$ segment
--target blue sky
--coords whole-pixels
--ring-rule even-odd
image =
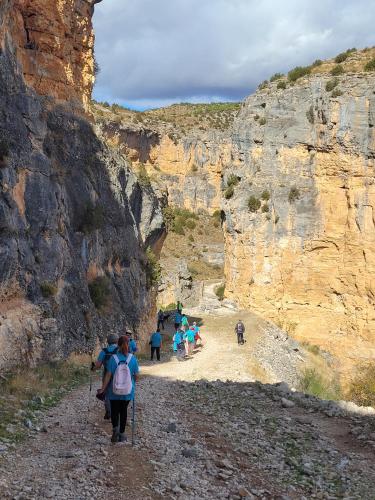
[[[104,0],[95,7],[94,22],[96,36],[95,53],[101,70],[94,91],[94,99],[115,102],[137,109],[163,106],[176,102],[203,102],[241,100],[253,91],[259,83],[276,72],[285,72],[297,65],[306,65],[318,58],[322,59],[331,57],[350,47],[361,48],[374,45],[375,0],[151,0]]]

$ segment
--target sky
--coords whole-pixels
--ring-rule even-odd
[[[95,6],[94,25],[96,38],[95,53],[100,69],[94,91],[95,100],[116,103],[136,109],[145,109],[163,106],[178,102],[208,102],[241,100],[254,91],[258,84],[277,72],[285,72],[298,65],[308,65],[316,59],[325,59],[352,47],[362,48],[374,45],[375,0],[104,0]]]

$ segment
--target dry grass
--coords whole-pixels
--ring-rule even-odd
[[[0,438],[18,440],[22,438],[24,429],[23,424],[25,419],[35,420],[34,411],[47,409],[55,405],[69,391],[88,380],[90,361],[89,356],[73,355],[66,361],[59,361],[41,364],[34,368],[27,368],[23,367],[16,372],[7,374],[0,382]]]
[[[349,386],[348,395],[348,399],[360,405],[365,406],[371,406],[375,407],[375,362],[374,362],[367,365],[360,367],[357,371],[356,375],[351,382]]]

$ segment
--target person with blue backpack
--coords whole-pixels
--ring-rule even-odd
[[[127,336],[121,336],[118,341],[118,352],[112,356],[108,364],[108,369],[103,381],[102,386],[98,391],[99,396],[107,392],[111,407],[111,419],[113,430],[111,439],[112,443],[127,441],[125,430],[127,422],[127,409],[131,400],[134,405],[135,391],[135,385],[139,369],[138,363],[136,357],[129,353],[129,340]]]
[[[118,338],[115,334],[110,334],[107,338],[107,347],[103,348],[99,354],[97,361],[92,363],[91,369],[94,370],[103,368],[102,380],[104,380],[106,374],[108,370],[109,361],[113,354],[116,354],[118,349]],[[104,419],[109,420],[111,417],[111,412],[110,401],[105,393],[104,405],[105,403],[105,412]]]

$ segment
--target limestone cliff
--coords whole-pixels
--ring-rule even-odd
[[[370,358],[375,356],[375,283],[373,277],[375,269],[375,195],[374,180],[375,136],[374,132],[375,108],[375,77],[373,73],[348,73],[335,80],[324,74],[307,77],[284,89],[273,83],[248,98],[233,126],[232,141],[232,160],[226,168],[225,180],[236,175],[237,183],[232,198],[223,201],[225,216],[226,294],[242,306],[257,311],[263,316],[277,321],[298,337],[320,345],[346,359]]]
[[[110,145],[116,147],[129,158],[136,171],[141,163],[145,168],[156,190],[165,195],[170,205],[183,207],[197,212],[201,209],[210,213],[220,209],[221,201],[221,168],[230,161],[231,148],[229,130],[232,122],[239,109],[239,104],[224,103],[216,105],[178,105],[142,113],[131,112],[118,106],[110,108],[96,104],[92,110]]]
[[[83,117],[72,113],[71,98],[82,107],[90,92],[92,80],[92,59],[91,4],[87,1],[6,1],[0,4],[0,117],[0,369],[22,362],[34,362],[42,358],[58,358],[81,349],[91,350],[98,338],[102,338],[112,331],[120,333],[129,327],[146,335],[154,305],[150,267],[145,252],[146,246],[158,247],[163,231],[162,215],[157,201],[151,189],[142,187],[122,156],[108,149],[90,123]]]
[[[94,78],[94,62],[93,55],[94,38],[91,19],[95,0],[2,0],[0,15],[0,40],[2,48],[10,51],[14,56],[18,72],[22,73],[26,84],[34,89],[38,94],[52,97],[56,100],[70,101],[78,106],[82,105],[87,106],[90,99]]]

